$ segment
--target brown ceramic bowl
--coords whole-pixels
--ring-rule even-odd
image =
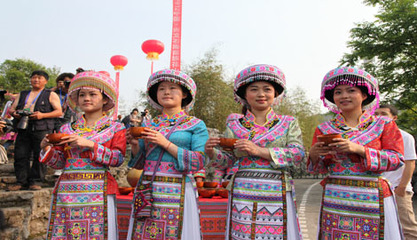
[[[204,182],[196,182],[197,188],[202,188],[204,186]]]
[[[224,181],[226,182],[222,182],[222,187],[225,188],[228,186],[229,182],[230,181]]]
[[[56,144],[60,142],[61,142],[61,138],[66,136],[70,136],[68,134],[62,133],[51,133],[50,135],[49,133],[47,138],[49,141],[49,143]]]
[[[329,144],[334,142],[333,139],[336,138],[342,138],[341,134],[335,133],[331,134],[318,135],[317,138],[318,142],[324,142],[324,144],[325,146],[329,145]]]
[[[232,150],[234,147],[235,142],[236,144],[237,139],[233,138],[220,138],[220,144],[219,144],[223,149],[228,150]]]
[[[207,188],[216,188],[218,185],[218,183],[216,182],[204,182],[204,187]]]
[[[136,138],[141,138],[142,134],[145,130],[145,129],[149,129],[145,127],[131,127],[130,129],[129,127],[129,131],[132,136]]]
[[[219,188],[218,190],[217,188],[216,194],[222,197],[223,198],[228,198],[229,191],[227,189],[223,188]]]
[[[216,193],[216,190],[214,189],[209,189],[202,188],[198,189],[198,191],[199,195],[203,197],[204,198],[209,198],[213,197]]]
[[[134,190],[133,189],[132,187],[119,187],[119,191],[121,195],[127,195]]]

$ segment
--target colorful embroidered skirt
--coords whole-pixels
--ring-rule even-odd
[[[367,240],[384,239],[387,228],[398,226],[397,216],[396,211],[390,212],[387,217],[384,200],[390,197],[391,193],[384,180],[377,177],[357,177],[349,176],[348,178],[334,177],[334,176],[323,180],[325,186],[323,194],[321,215],[319,225],[319,239],[350,239]],[[391,218],[391,226],[387,226],[386,217]],[[390,233],[397,236],[401,237],[400,229],[398,233]]]
[[[106,175],[104,171],[92,173],[86,172],[76,172],[64,171],[57,184],[52,200],[47,239],[55,240],[72,239],[92,239],[99,240],[110,239],[111,235],[116,237],[116,211],[114,197],[106,194]],[[111,223],[110,225],[107,218],[111,216]],[[107,198],[110,197],[111,201]]]
[[[181,239],[183,231],[197,232],[197,237],[193,237],[192,239],[199,239],[200,233],[200,226],[198,218],[198,212],[196,196],[191,182],[186,182],[186,177],[171,177],[157,176],[153,183],[153,191],[152,195],[153,199],[152,206],[151,217],[143,220],[133,219],[131,218],[129,229],[128,239],[143,239],[174,240]],[[144,176],[143,183],[147,183],[151,178],[151,176]],[[193,215],[195,219],[188,218],[188,215]],[[186,202],[186,194],[188,197],[187,205],[183,204]],[[187,207],[186,211],[183,207]]]
[[[284,172],[271,170],[263,172],[257,171],[248,171],[246,170],[237,172],[233,185],[229,221],[228,225],[229,231],[228,233],[229,239],[244,240],[249,239],[301,239],[298,221],[296,214],[295,205],[292,198],[292,192],[287,192],[287,190]],[[287,226],[289,213],[291,216],[290,226],[291,230],[291,238],[289,236]],[[290,206],[291,210],[287,211]]]

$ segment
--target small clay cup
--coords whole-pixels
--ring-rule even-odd
[[[203,197],[204,198],[209,198],[213,197],[216,193],[216,189],[209,189],[202,188],[198,189],[198,191],[199,195]]]
[[[132,127],[128,129],[130,130],[129,131],[131,135],[132,136],[136,138],[140,138],[142,137],[142,133],[146,130],[144,129],[148,129],[145,127]]]
[[[62,133],[50,133],[52,134],[48,134],[47,138],[51,144],[56,144],[60,143],[62,138],[66,136],[70,136],[68,134]]]
[[[219,188],[218,190],[217,188],[216,194],[222,197],[223,198],[228,198],[229,192],[227,189],[223,188]]]
[[[204,187],[207,188],[216,188],[218,185],[218,183],[216,182],[204,182]]]
[[[220,144],[219,144],[224,150],[229,151],[233,150],[234,146],[235,142],[236,144],[237,139],[233,138],[220,138]]]
[[[119,187],[119,191],[121,195],[128,195],[131,191],[132,193],[133,188],[131,187]]]
[[[334,134],[330,134],[318,135],[317,138],[318,142],[324,142],[324,145],[327,146],[331,143],[335,142],[332,140],[335,138],[342,138],[341,134],[337,133],[332,133]]]
[[[197,188],[202,188],[204,186],[204,182],[196,182]]]

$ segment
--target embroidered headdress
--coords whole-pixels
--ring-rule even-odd
[[[274,86],[276,93],[275,99],[273,104],[275,105],[279,103],[279,99],[283,97],[286,87],[286,82],[284,73],[277,67],[271,65],[261,64],[247,67],[238,74],[235,79],[234,86],[234,91],[235,101],[239,103],[248,107],[249,106],[245,98],[245,93],[247,85],[255,81],[265,81],[269,82]]]
[[[193,79],[189,76],[181,71],[168,69],[164,69],[156,72],[151,75],[148,81],[147,86],[147,98],[150,104],[157,110],[161,111],[164,108],[158,103],[157,96],[157,90],[159,83],[165,81],[172,82],[178,84],[190,93],[187,96],[183,101],[182,106],[187,113],[192,109],[195,101],[195,97],[197,89],[196,85]]]
[[[110,77],[110,76],[102,72],[89,71],[85,71],[75,75],[69,87],[68,94],[69,97],[67,101],[69,106],[74,112],[77,106],[78,92],[81,89],[97,89],[101,91],[105,95],[108,97],[108,101],[103,107],[103,111],[108,111],[114,107],[117,100],[117,88],[115,83]]]
[[[378,83],[377,79],[364,70],[353,67],[338,67],[328,72],[325,76],[322,83],[321,88],[322,89],[320,98],[323,102],[325,107],[326,107],[333,112],[340,113],[339,109],[334,102],[333,96],[334,88],[339,85],[346,85],[358,87],[364,90],[368,97],[363,101],[362,105],[364,110],[368,110],[372,114],[379,104],[379,90]]]

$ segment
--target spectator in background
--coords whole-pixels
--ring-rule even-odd
[[[116,123],[117,122],[121,123],[122,121],[122,115],[119,114],[117,117]]]
[[[44,71],[39,70],[32,72],[30,79],[31,89],[26,91],[22,91],[13,103],[9,111],[14,118],[14,126],[18,128],[18,135],[16,139],[14,166],[17,184],[8,187],[8,191],[15,191],[23,189],[39,190],[42,188],[35,184],[35,179],[38,178],[43,181],[45,176],[46,166],[39,163],[40,143],[46,134],[51,133],[54,128],[56,118],[62,116],[62,110],[58,95],[45,88],[50,76]],[[26,113],[31,113],[26,125],[19,124],[20,120],[24,121],[26,117],[23,114],[22,109]],[[30,160],[33,153],[33,162],[31,167]]]
[[[75,120],[76,114],[69,108],[68,108],[66,103],[68,88],[74,76],[74,74],[70,73],[62,73],[57,77],[56,82],[56,87],[52,89],[59,97],[60,101],[60,104],[63,112],[62,116],[56,119],[54,131],[59,131],[60,127],[64,124]]]
[[[151,114],[150,114],[148,109],[145,108],[143,112],[141,112],[141,121],[140,119],[141,123],[142,123],[142,122],[151,120],[152,118]]]
[[[126,128],[132,127],[139,126],[141,121],[138,114],[139,112],[137,108],[135,108],[131,111],[130,115],[126,116],[122,121]]]
[[[387,178],[391,183],[394,189],[399,215],[400,221],[402,225],[404,234],[406,240],[411,239],[417,239],[417,221],[416,221],[412,203],[413,191],[411,184],[411,180],[415,167],[415,161],[417,158],[415,148],[415,141],[412,135],[400,129],[404,144],[404,165],[396,170],[388,172],[384,172],[383,176]],[[398,117],[398,111],[394,106],[385,104],[387,105],[382,105],[377,109],[376,109],[374,114],[377,116],[385,116],[395,121]]]

